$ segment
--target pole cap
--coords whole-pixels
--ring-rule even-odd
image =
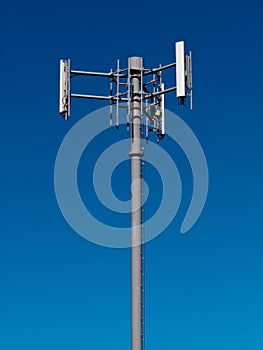
[[[137,70],[141,71],[143,68],[143,57],[133,56],[135,57],[129,57],[129,66],[131,70]]]

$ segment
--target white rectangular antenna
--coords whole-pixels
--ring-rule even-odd
[[[184,97],[186,96],[185,87],[185,64],[184,45],[184,41],[179,41],[181,42],[176,42],[175,52],[176,54],[176,91],[177,97]]]
[[[162,94],[161,97],[160,107],[161,109],[161,134],[164,135],[165,135],[165,117],[164,112],[165,114],[164,107],[164,94]],[[164,83],[161,83],[160,88],[161,86],[161,91],[164,91]]]
[[[66,120],[69,117],[70,113],[70,60],[60,60],[60,76],[59,97],[59,113],[65,117]]]

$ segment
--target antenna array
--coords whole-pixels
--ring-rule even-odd
[[[131,122],[131,106],[133,101],[131,87],[131,80],[134,73],[130,66],[130,58],[128,61],[128,68],[120,69],[120,61],[118,58],[116,70],[111,69],[108,73],[82,71],[70,70],[70,60],[60,60],[60,86],[59,113],[67,120],[70,115],[70,110],[71,98],[82,98],[104,100],[110,101],[110,125],[113,125],[113,117],[115,120],[115,124],[118,129],[119,123],[119,108],[126,108],[127,112],[127,128],[128,130]],[[169,92],[175,91],[180,105],[184,107],[186,97],[190,96],[190,109],[192,109],[192,55],[191,50],[188,56],[184,54],[184,41],[175,43],[176,62],[163,66],[159,65],[159,68],[147,69],[142,67],[139,73],[140,77],[140,96],[135,96],[141,103],[141,115],[145,117],[146,131],[145,129],[146,140],[148,140],[149,132],[156,132],[158,141],[164,137],[165,133],[164,95]],[[77,94],[71,93],[70,86],[70,78],[74,76],[99,76],[109,79],[109,95],[105,96]],[[162,75],[163,71],[172,68],[176,68],[176,85],[165,89]],[[135,75],[139,74],[136,70]]]

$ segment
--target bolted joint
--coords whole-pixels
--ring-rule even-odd
[[[135,157],[143,158],[144,154],[142,151],[138,152],[134,151],[130,151],[129,154],[129,156],[130,158]]]

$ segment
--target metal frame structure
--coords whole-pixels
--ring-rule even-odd
[[[148,141],[149,132],[156,132],[158,142],[165,136],[164,95],[175,90],[180,105],[184,107],[186,96],[190,96],[190,109],[192,109],[192,54],[184,55],[184,41],[175,44],[175,50],[177,62],[151,69],[145,69],[143,57],[129,57],[128,62],[128,68],[120,69],[120,60],[117,60],[117,67],[115,71],[111,70],[107,73],[71,70],[70,65],[70,60],[60,60],[60,90],[59,113],[67,120],[70,115],[70,104],[72,98],[96,99],[110,101],[110,125],[113,125],[113,107],[115,107],[115,124],[118,129],[119,122],[119,108],[124,106],[127,110],[127,128],[130,128],[130,150],[129,154],[131,167],[131,302],[131,323],[132,327],[131,334],[131,350],[142,350],[144,343],[144,263],[142,226],[143,222],[142,209],[142,160],[144,155],[142,145],[143,134]],[[71,76],[91,76],[109,78],[109,96],[76,94],[70,92],[70,80]],[[162,71],[176,67],[176,85],[165,89],[163,81]],[[145,116],[145,123],[142,122]]]

